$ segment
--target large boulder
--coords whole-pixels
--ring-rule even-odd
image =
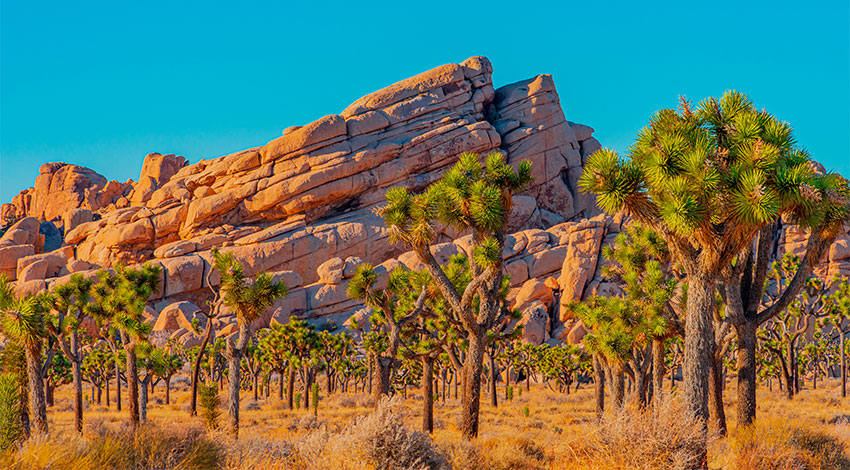
[[[187,330],[192,330],[191,322],[194,317],[200,310],[195,304],[185,301],[173,303],[165,307],[159,314],[153,326],[153,331],[174,331],[183,328]]]
[[[187,161],[184,157],[172,154],[164,155],[157,153],[150,153],[144,157],[139,182],[145,180],[150,177],[153,188],[160,187],[166,183],[182,168],[186,165]]]

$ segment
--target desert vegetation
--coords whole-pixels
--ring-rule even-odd
[[[19,298],[8,279],[0,277],[3,344],[0,381],[0,441],[4,468],[235,468],[518,469],[522,468],[695,469],[837,469],[850,467],[846,384],[850,303],[850,279],[817,277],[813,269],[850,218],[850,188],[844,177],[822,171],[794,141],[789,125],[756,108],[740,93],[730,92],[695,105],[683,99],[679,110],[662,110],[652,117],[625,159],[605,148],[590,156],[579,184],[606,211],[627,218],[626,228],[603,253],[613,295],[591,295],[568,303],[568,310],[588,331],[576,344],[524,342],[522,313],[512,304],[503,256],[513,197],[532,182],[533,168],[527,160],[510,165],[503,154],[463,154],[440,179],[418,192],[402,186],[389,189],[377,213],[384,220],[392,242],[411,249],[422,269],[401,266],[383,274],[367,262],[357,266],[346,293],[372,313],[345,329],[293,316],[284,322],[268,322],[267,309],[287,294],[287,284],[268,273],[246,276],[243,264],[224,248],[212,250],[213,268],[205,274],[214,298],[191,326],[204,340],[189,348],[172,339],[156,346],[143,314],[161,279],[156,265],[118,266],[100,271],[95,280],[73,275],[67,284]],[[774,226],[784,218],[810,233],[804,256],[773,256]],[[434,253],[437,225],[470,235],[469,249],[440,263]],[[236,330],[219,336],[214,321],[225,309],[236,316]]]

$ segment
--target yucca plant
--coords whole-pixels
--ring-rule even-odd
[[[201,415],[208,429],[215,430],[220,427],[219,419],[222,413],[219,407],[220,402],[217,383],[199,383],[198,389],[199,397],[199,402],[201,410]]]
[[[93,282],[79,274],[73,274],[69,282],[55,288],[45,298],[52,308],[52,315],[48,317],[47,328],[55,338],[64,356],[71,362],[75,399],[75,428],[78,433],[82,433],[83,423],[82,374],[83,355],[80,351],[80,324],[88,308]]]
[[[41,371],[42,363],[42,346],[47,333],[45,327],[44,311],[43,304],[35,297],[29,297],[22,299],[16,298],[10,280],[4,275],[0,275],[0,313],[2,317],[0,321],[3,335],[22,346],[25,354],[29,396],[30,414],[34,431],[40,433],[46,433],[48,429],[46,411],[45,390]]]
[[[118,264],[112,271],[102,270],[98,273],[99,282],[93,286],[91,293],[94,302],[87,305],[87,313],[98,320],[101,324],[108,324],[110,340],[119,339],[123,348],[126,367],[125,374],[127,379],[129,416],[131,425],[136,426],[140,420],[137,350],[138,345],[145,340],[152,326],[144,321],[143,312],[151,295],[156,291],[160,279],[161,267],[151,264],[147,264],[139,269],[131,269]]]
[[[502,252],[513,195],[522,191],[532,179],[530,161],[521,161],[516,170],[507,164],[504,155],[494,152],[487,156],[483,166],[477,154],[467,153],[460,155],[458,162],[437,181],[420,194],[413,194],[405,187],[392,188],[386,192],[387,203],[376,212],[384,218],[392,242],[407,244],[426,267],[434,282],[465,332],[469,350],[464,363],[463,401],[461,431],[465,437],[475,437],[478,433],[481,379],[484,353],[487,347],[487,335],[502,312],[501,294],[503,265]],[[469,267],[471,281],[461,290],[452,282],[431,253],[430,246],[435,242],[436,232],[435,225],[439,223],[452,227],[460,232],[471,231],[472,239]]]
[[[0,376],[0,451],[7,449],[11,445],[24,437],[24,431],[23,424],[21,420],[21,406],[22,402],[19,385],[19,378],[15,375],[11,373],[2,373]]]
[[[730,319],[737,327],[739,339],[739,393],[753,395],[739,400],[739,419],[746,423],[755,414],[754,363],[754,323],[773,314],[773,310],[751,317],[748,311],[757,311],[762,295],[752,297],[751,288],[762,289],[762,266],[767,263],[772,227],[785,215],[811,231],[805,265],[814,265],[848,216],[848,184],[840,175],[821,172],[805,150],[795,146],[791,126],[754,107],[746,95],[731,90],[719,98],[708,98],[695,107],[683,99],[679,110],[665,109],[656,113],[638,135],[625,160],[611,149],[601,149],[589,158],[578,184],[583,191],[597,194],[597,204],[610,214],[625,210],[663,237],[676,263],[683,267],[689,282],[685,323],[685,347],[683,395],[687,406],[699,419],[708,420],[709,370],[712,364],[714,295],[718,281],[726,283]],[[776,306],[781,310],[791,298],[783,298]],[[796,278],[789,290],[801,287]],[[752,249],[753,241],[759,239],[758,249]],[[753,389],[746,389],[752,378]]]
[[[257,275],[252,283],[245,274],[243,266],[230,252],[223,253],[215,249],[213,251],[214,265],[221,275],[220,289],[223,303],[235,311],[239,328],[237,336],[228,340],[225,355],[228,360],[228,413],[230,421],[229,431],[238,437],[239,425],[239,401],[241,360],[251,338],[251,323],[260,318],[275,301],[286,296],[288,289],[284,282],[275,282],[272,275],[264,272]]]
[[[403,268],[394,269],[390,274],[385,288],[377,288],[378,277],[372,265],[365,263],[358,266],[347,288],[348,296],[356,300],[361,300],[378,314],[372,320],[376,327],[370,336],[373,344],[379,339],[374,336],[380,335],[381,348],[371,348],[375,359],[375,368],[373,372],[373,405],[376,410],[383,397],[389,395],[391,371],[396,361],[401,341],[401,329],[422,313],[428,290],[423,287],[417,292],[411,277],[422,276]]]

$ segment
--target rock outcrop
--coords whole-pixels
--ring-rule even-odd
[[[92,276],[100,267],[147,262],[158,263],[164,272],[160,290],[154,295],[151,321],[159,337],[196,343],[189,310],[206,306],[219,277],[211,271],[212,247],[231,252],[244,263],[248,276],[265,270],[286,281],[291,294],[272,308],[264,321],[283,321],[291,314],[344,325],[355,311],[359,319],[365,315],[362,305],[346,297],[347,282],[360,262],[371,262],[382,276],[399,266],[421,269],[415,257],[398,245],[391,245],[382,219],[373,213],[388,188],[403,185],[418,191],[440,177],[461,152],[503,152],[512,164],[526,158],[533,163],[534,184],[523,194],[515,196],[506,251],[505,272],[511,276],[511,298],[522,311],[527,342],[578,341],[586,332],[562,307],[567,303],[599,292],[610,293],[612,285],[601,276],[600,250],[621,230],[623,220],[600,214],[593,198],[578,191],[577,181],[587,158],[600,147],[590,127],[566,120],[552,76],[542,75],[496,89],[491,80],[492,66],[485,57],[473,57],[461,63],[444,65],[363,97],[340,112],[302,126],[290,127],[267,144],[189,165],[184,157],[154,153],[146,155],[138,181],[113,182],[87,168],[61,163],[44,164],[34,187],[22,192],[0,210],[3,220],[20,219],[0,238],[0,272],[18,280],[18,292],[31,292],[61,284],[74,272]],[[468,250],[469,236],[441,228],[433,251],[439,260]],[[832,248],[821,270],[831,273],[850,273],[850,236],[845,234]],[[802,249],[806,235],[784,229],[777,253]],[[52,246],[38,220],[52,221],[64,236],[64,247]],[[232,314],[215,320],[232,331]]]

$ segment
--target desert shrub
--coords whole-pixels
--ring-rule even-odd
[[[532,439],[524,436],[499,434],[494,436],[483,436],[476,441],[467,440],[456,434],[442,435],[438,440],[439,448],[444,451],[452,469],[477,470],[545,470],[549,468],[549,461],[544,450],[544,446],[537,443]]]
[[[667,398],[662,404],[642,410],[631,407],[625,407],[605,415],[601,421],[590,427],[570,445],[575,461],[564,460],[562,468],[579,469],[647,470],[698,468],[702,457],[701,450],[707,437],[700,420],[690,413],[680,400]]]
[[[24,434],[23,426],[21,420],[21,397],[19,387],[19,380],[16,375],[8,373],[0,374],[0,450],[7,448],[20,439]]]
[[[206,437],[201,429],[184,426],[159,427],[150,425],[142,425],[133,430],[127,426],[115,427],[95,425],[85,437],[72,434],[36,436],[26,441],[18,448],[7,451],[0,460],[0,468],[23,470],[48,468],[58,470],[91,468],[148,470],[170,468],[193,469],[220,469],[223,453],[218,445]]]
[[[247,402],[245,406],[245,410],[253,410],[251,411],[261,410],[261,406],[259,402],[254,400],[250,400],[252,401]]]
[[[200,413],[205,422],[208,429],[213,430],[219,428],[219,419],[222,413],[219,408],[220,402],[218,392],[218,388],[216,384],[209,384],[199,383],[198,393],[199,397]]]
[[[317,417],[312,414],[306,414],[306,415],[294,417],[286,428],[290,431],[305,431],[318,429],[323,426],[324,423],[320,421]]]
[[[435,470],[448,469],[448,463],[445,458],[438,450],[429,436],[417,431],[409,431],[403,424],[404,417],[397,397],[393,399],[384,399],[374,413],[357,418],[350,424],[337,433],[331,433],[325,427],[313,432],[297,443],[297,449],[301,465],[308,469],[315,470],[372,468],[390,470]]]
[[[230,435],[223,435],[218,437],[226,446],[226,453],[224,459],[224,468],[236,470],[266,470],[299,468],[293,465],[293,447],[290,441],[266,437],[262,435],[242,433],[237,441]]]
[[[758,421],[753,425],[738,431],[728,439],[727,467],[733,470],[805,470],[809,469],[826,470],[850,469],[850,461],[843,443],[825,428],[817,425],[803,426],[787,419],[768,419]]]

